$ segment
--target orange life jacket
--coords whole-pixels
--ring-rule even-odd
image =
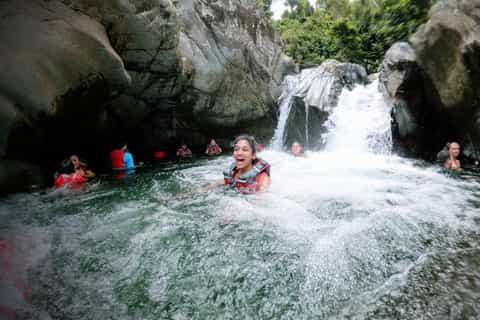
[[[219,146],[215,144],[216,145],[208,145],[207,152],[208,155],[214,155],[212,154],[219,155],[221,153],[220,150]]]
[[[58,175],[56,179],[55,178],[54,186],[58,188],[59,187],[69,184],[80,184],[85,183],[86,179],[78,173],[72,173],[70,174],[62,174]]]
[[[257,159],[251,170],[243,174],[235,179],[238,173],[238,170],[233,162],[228,171],[224,171],[224,184],[229,185],[231,189],[236,189],[242,192],[249,193],[258,191],[260,186],[259,184],[261,175],[262,173],[266,173],[270,177],[270,167],[269,163],[261,159]]]

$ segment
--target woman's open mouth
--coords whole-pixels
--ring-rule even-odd
[[[239,164],[243,164],[245,161],[245,159],[241,158],[237,158],[235,159],[238,165]]]

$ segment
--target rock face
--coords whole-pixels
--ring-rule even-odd
[[[296,140],[308,148],[313,149],[318,149],[322,147],[324,143],[322,136],[327,130],[325,123],[333,108],[337,105],[339,96],[344,87],[352,88],[354,84],[365,84],[367,81],[367,74],[365,69],[359,65],[348,63],[340,63],[334,60],[327,60],[321,66],[314,68],[304,69],[298,77],[298,83],[295,90],[293,103],[286,123],[284,139],[284,145],[289,146]]]
[[[418,30],[409,40],[410,44],[395,44],[386,55],[381,78],[389,94],[397,100],[394,116],[397,125],[396,134],[397,139],[409,152],[419,156],[429,157],[440,150],[446,141],[456,140],[465,145],[480,147],[480,1],[445,0],[439,2],[431,9],[429,21]]]
[[[281,45],[279,38],[266,20],[261,16],[261,12],[256,8],[255,1],[242,1],[241,4],[233,1],[181,1],[182,19],[184,27],[180,35],[180,60],[194,70],[191,86],[188,90],[188,97],[182,102],[189,107],[193,106],[193,116],[199,120],[199,124],[213,129],[212,133],[219,128],[228,128],[244,122],[249,130],[266,123],[270,129],[274,126],[276,110],[270,107],[278,94],[280,84],[289,64],[279,49]]]
[[[235,133],[250,132],[265,138],[272,135],[276,116],[275,99],[278,95],[282,76],[291,70],[292,62],[281,53],[281,41],[257,6],[255,0],[229,0],[217,1],[181,0],[174,3],[169,0],[113,0],[105,1],[83,0],[9,0],[0,2],[0,58],[0,70],[4,76],[0,81],[0,158],[25,161],[45,168],[72,153],[80,153],[89,158],[91,163],[101,163],[116,140],[127,139],[136,154],[175,145],[182,139],[192,145],[203,145],[209,136],[230,138]]]
[[[114,116],[130,129],[143,128],[137,135],[146,148],[153,148],[170,143],[172,139],[176,142],[183,140],[191,144],[203,144],[208,136],[230,137],[234,133],[249,131],[261,136],[271,136],[274,127],[276,107],[274,102],[279,93],[279,88],[284,74],[290,71],[293,65],[289,58],[282,54],[280,39],[256,5],[256,1],[225,0],[219,1],[179,0],[173,5],[170,0],[150,1],[130,0],[126,6],[124,1],[110,1],[103,5],[89,0],[79,0],[74,3],[107,26],[110,39],[119,53],[132,77],[132,86],[109,105]]]

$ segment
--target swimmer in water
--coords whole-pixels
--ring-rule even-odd
[[[296,157],[303,157],[305,156],[304,151],[300,143],[295,141],[295,142],[292,143],[291,148],[291,153]]]
[[[458,161],[458,157],[460,154],[460,145],[456,142],[451,142],[447,144],[448,148],[448,155],[449,155],[448,159],[444,162],[443,166],[447,169],[452,170],[461,170],[461,164],[459,160]]]

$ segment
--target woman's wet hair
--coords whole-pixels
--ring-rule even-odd
[[[458,142],[454,141],[450,142],[449,141],[446,145],[447,150],[449,150],[452,144],[455,144],[459,146],[460,148],[460,144]]]
[[[254,137],[250,135],[241,135],[236,137],[233,143],[233,147],[234,146],[240,141],[243,140],[247,141],[247,142],[250,146],[254,155],[256,154],[256,142]]]

